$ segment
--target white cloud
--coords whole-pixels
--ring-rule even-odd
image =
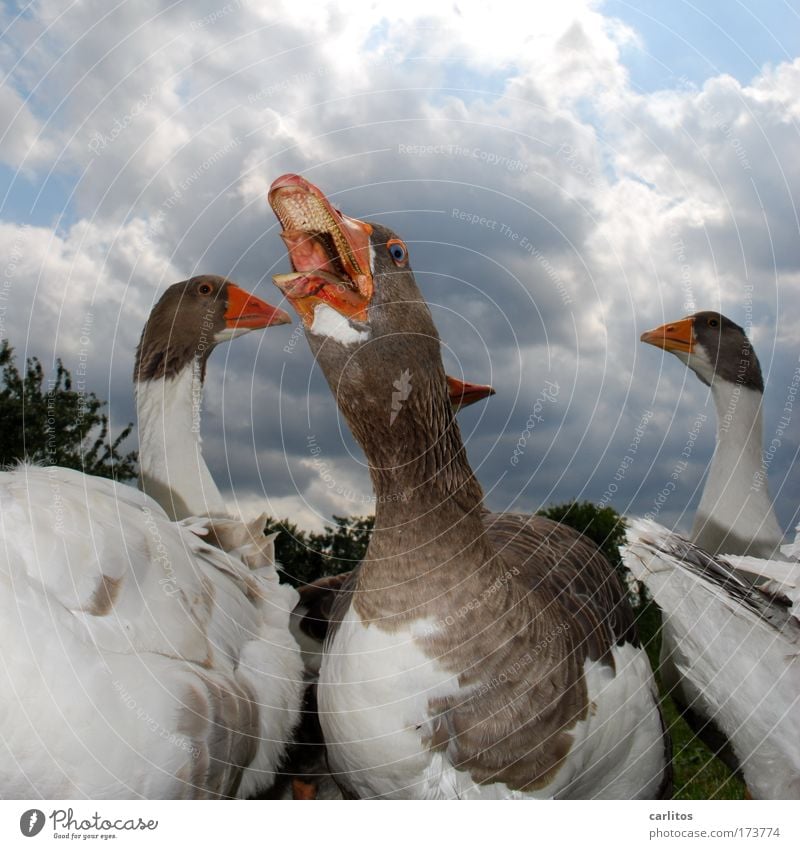
[[[46,160],[47,155],[52,155],[52,146],[41,139],[41,125],[26,103],[12,87],[9,81],[5,80],[0,86],[0,124],[5,128],[0,136],[0,160],[15,169],[30,169]]]
[[[798,339],[792,320],[798,305],[797,130],[800,60],[767,68],[746,86],[727,76],[648,95],[632,91],[619,50],[638,43],[636,33],[583,0],[546,4],[386,2],[347,11],[339,4],[247,4],[215,2],[142,7],[126,2],[100,17],[89,7],[39,4],[9,28],[1,60],[11,72],[0,108],[5,115],[23,107],[0,155],[44,183],[51,169],[74,189],[65,230],[7,220],[0,226],[0,250],[15,258],[6,325],[15,345],[43,356],[77,357],[77,332],[88,310],[94,314],[93,377],[120,401],[119,421],[130,418],[130,363],[144,315],[158,292],[179,278],[204,270],[229,275],[270,299],[269,275],[286,263],[264,195],[271,179],[288,170],[302,170],[353,215],[380,218],[409,241],[414,268],[450,348],[447,361],[477,381],[493,380],[498,389],[471,436],[476,463],[497,507],[517,496],[530,505],[543,496],[564,500],[586,487],[586,496],[600,499],[642,411],[686,391],[663,446],[652,442],[655,470],[639,497],[646,500],[681,436],[688,407],[703,393],[675,383],[679,363],[664,363],[637,342],[640,330],[700,307],[720,307],[738,321],[752,308],[763,364],[783,380]],[[275,512],[314,522],[331,512],[362,512],[309,466],[307,408],[316,422],[335,421],[334,407],[303,342],[283,351],[291,330],[270,332],[259,345],[255,379],[226,384],[225,404],[210,386],[205,445],[215,470],[230,475],[243,499],[269,497]],[[544,376],[557,376],[567,393],[528,457],[546,456],[541,475],[527,485],[531,469],[508,472],[508,450],[524,424]],[[352,445],[333,439],[325,450],[342,490],[368,489],[364,469],[347,454]],[[229,351],[231,368],[253,375],[253,346],[235,343]],[[625,484],[633,494],[651,466],[642,459]],[[262,418],[251,414],[251,391],[268,400]],[[273,401],[280,393],[285,419],[276,421]],[[239,432],[250,421],[248,440],[224,438]],[[485,223],[468,223],[453,210],[475,215]],[[228,365],[210,373],[228,382]],[[653,419],[651,433],[669,423]]]

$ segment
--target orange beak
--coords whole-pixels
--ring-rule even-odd
[[[287,174],[274,181],[269,191],[268,200],[283,228],[281,236],[288,250],[294,275],[276,275],[275,281],[306,324],[313,322],[314,307],[323,300],[348,318],[366,320],[368,307],[374,292],[370,260],[370,236],[373,228],[366,222],[346,216],[333,206],[319,189],[299,175]]]
[[[344,317],[362,320],[366,320],[366,304],[359,292],[355,291],[338,278],[326,272],[297,272],[273,275],[273,283],[279,288],[303,321],[306,326],[312,326],[314,319],[314,312],[317,304],[324,303],[329,305]]]
[[[291,323],[291,318],[286,312],[265,302],[234,284],[229,283],[227,287],[227,308],[224,318],[228,329],[257,329],[284,324]]]
[[[454,410],[457,411],[478,401],[496,394],[494,389],[490,386],[464,382],[448,375],[446,378],[449,397]]]
[[[694,317],[688,317],[675,322],[665,324],[642,334],[641,341],[671,352],[693,353],[695,344],[694,331]]]

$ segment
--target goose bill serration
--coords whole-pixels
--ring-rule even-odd
[[[376,499],[375,526],[364,561],[339,597],[322,662],[318,692],[321,721],[332,770],[347,794],[364,798],[654,798],[670,792],[669,751],[652,675],[621,582],[598,550],[573,530],[540,517],[486,512],[479,485],[470,468],[447,394],[437,331],[411,271],[406,244],[387,228],[343,216],[317,188],[295,174],[274,182],[268,198],[283,227],[294,271],[275,280],[303,321],[308,340],[352,432],[367,455]],[[410,376],[410,391],[398,410],[392,406],[394,383],[402,372]]]

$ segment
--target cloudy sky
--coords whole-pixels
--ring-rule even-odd
[[[265,194],[272,179],[290,170],[305,174],[351,215],[386,223],[407,241],[416,275],[442,333],[448,371],[496,386],[497,397],[460,415],[469,454],[494,509],[529,509],[574,498],[610,503],[622,512],[651,513],[696,421],[702,420],[690,463],[658,510],[661,522],[688,526],[714,444],[714,416],[707,389],[673,357],[637,342],[641,331],[701,308],[719,309],[749,330],[766,375],[765,440],[773,439],[800,356],[800,137],[800,16],[795,0],[606,0],[432,3],[427,0],[362,4],[276,2],[43,2],[2,6],[0,114],[0,333],[23,355],[86,365],[88,386],[109,400],[116,428],[135,417],[130,373],[135,345],[149,307],[167,285],[200,272],[224,274],[276,304],[271,275],[289,268]],[[343,431],[332,399],[300,333],[282,326],[220,347],[211,360],[203,425],[206,455],[222,489],[248,509],[259,507],[317,528],[329,515],[372,512],[363,456]],[[800,421],[792,422],[768,470],[783,527],[792,524],[800,497],[800,468],[795,468]]]

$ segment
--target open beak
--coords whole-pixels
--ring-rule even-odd
[[[494,389],[491,386],[465,382],[448,375],[446,378],[449,397],[454,410],[457,411],[478,401],[496,394]]]
[[[227,290],[227,307],[224,317],[227,330],[257,329],[284,324],[291,323],[291,317],[283,310],[269,304],[244,290],[232,283],[228,283]]]
[[[675,322],[666,324],[642,334],[641,341],[671,352],[693,353],[695,344],[694,329],[694,317],[688,317]]]
[[[367,223],[348,217],[333,207],[318,188],[298,175],[288,174],[276,179],[269,190],[268,200],[283,228],[281,236],[288,250],[294,273],[277,275],[272,279],[289,300],[306,325],[312,325],[317,304],[326,303],[348,318],[365,321],[374,290],[370,259],[370,236],[373,228]]]

